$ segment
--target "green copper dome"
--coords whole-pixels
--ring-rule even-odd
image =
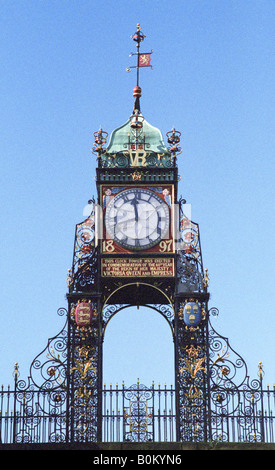
[[[120,152],[125,152],[129,147],[129,145],[139,145],[139,149],[144,144],[144,149],[149,153],[164,154],[170,153],[164,143],[162,135],[159,129],[151,125],[139,114],[138,121],[142,126],[137,130],[132,127],[133,119],[129,119],[126,123],[114,130],[111,134],[109,143],[106,149],[106,153],[111,154],[116,154]]]

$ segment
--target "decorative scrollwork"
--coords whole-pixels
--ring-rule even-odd
[[[121,310],[125,308],[130,305],[124,304],[106,304],[104,308],[102,313],[102,317],[103,323],[105,326],[113,316]]]
[[[180,212],[179,233],[179,238],[177,242],[177,251],[178,255],[177,264],[178,288],[180,292],[202,292],[206,291],[209,279],[207,275],[207,270],[204,274],[203,268],[199,230],[199,225],[191,221],[187,214],[184,213],[184,201],[180,199],[179,208]]]
[[[117,153],[115,160],[113,159],[111,160],[113,164],[114,160],[115,162],[115,166],[116,166],[120,167],[125,168],[129,166],[129,158],[127,154],[123,153],[119,153],[118,155]]]
[[[65,386],[66,380],[66,369],[67,349],[68,345],[67,340],[67,328],[66,330],[67,318],[66,323],[60,332],[54,337],[48,340],[48,344],[40,354],[38,354],[32,362],[30,368],[30,375],[28,385],[25,381],[21,380],[17,382],[17,386],[18,390],[27,390],[24,396],[22,394],[22,399],[27,400],[30,393],[35,386],[42,390],[53,390],[53,389]],[[67,313],[66,309],[58,309],[58,315]]]
[[[149,401],[152,400],[153,394],[153,390],[138,382],[137,384],[133,385],[124,391],[124,398],[129,401],[129,405],[124,407],[124,420],[125,426],[129,427],[129,432],[125,432],[125,440],[142,442],[147,441],[152,439],[153,433],[149,430],[153,423],[153,413],[152,409],[149,405]]]
[[[90,256],[86,258],[84,262],[79,267],[74,276],[72,285],[71,286],[71,291],[85,292],[90,290],[91,286],[94,286],[97,278],[97,250],[95,249]]]
[[[209,313],[209,315],[211,315],[215,317],[217,317],[219,314],[219,309],[215,307],[211,307],[213,308],[210,308]]]
[[[211,374],[211,380],[214,386],[232,388],[240,387],[245,382],[247,375],[247,367],[243,358],[232,349],[229,344],[228,339],[217,334],[210,323],[211,327],[209,333],[209,356],[212,362],[210,374]]]
[[[81,291],[87,289],[96,282],[97,270],[97,251],[95,245],[95,207],[92,203],[90,216],[86,218],[84,222],[76,225],[73,262],[72,270],[69,270],[67,282],[70,292],[78,290]]]
[[[47,346],[42,353],[33,360],[30,370],[33,383],[41,388],[51,389],[65,385],[66,379],[66,363],[65,363],[67,351],[67,336],[63,331],[63,334],[50,340]],[[46,351],[46,360],[41,361],[40,357],[43,356]],[[39,382],[42,378],[42,383]]]
[[[255,379],[250,382],[247,373],[247,366],[242,357],[233,350],[229,343],[228,339],[217,334],[210,322],[209,341],[209,356],[211,361],[209,367],[210,380],[211,388],[210,392],[211,402],[211,416],[213,431],[212,435],[220,440],[229,440],[232,438],[227,433],[223,425],[225,419],[233,418],[238,426],[238,440],[245,442],[259,441],[263,439],[263,431],[255,424],[261,421],[261,412],[257,411],[261,409],[262,392],[260,380]]]
[[[107,154],[102,155],[101,160],[101,166],[104,168],[119,168],[138,167],[142,166],[144,168],[169,168],[173,166],[174,161],[171,157],[171,153],[165,153],[161,154],[153,152],[147,149],[150,146],[142,144],[142,149],[132,149],[119,152],[115,154]]]
[[[146,161],[147,165],[151,167],[155,167],[157,164],[158,160],[158,156],[155,154],[149,154],[146,159]]]
[[[138,382],[138,384],[134,384],[126,389],[125,392],[125,399],[133,401],[138,400],[140,401],[145,400],[149,400],[152,398],[153,394],[153,390],[144,385]]]
[[[125,304],[106,304],[102,312],[103,330],[107,327],[106,326],[110,320],[115,314],[124,309],[130,306],[131,305]],[[155,304],[153,305],[149,304],[145,304],[144,307],[147,307],[152,309],[160,313],[168,322],[173,331],[173,329],[174,311],[171,305]]]

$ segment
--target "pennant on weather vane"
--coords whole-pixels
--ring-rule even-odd
[[[151,66],[151,53],[146,53],[142,54],[139,54],[138,61],[138,66],[141,67],[146,67]]]
[[[137,73],[138,75],[138,70],[141,67],[149,67],[153,68],[151,64],[151,55],[153,51],[144,53],[140,53],[139,48],[140,48],[140,44],[144,39],[146,36],[141,32],[141,28],[139,24],[138,23],[136,33],[130,37],[136,42],[137,48],[137,52],[135,53],[131,53],[130,56],[131,57],[135,55],[137,56],[137,63],[135,66],[127,67],[125,71],[130,72],[132,68],[133,68],[137,69]]]

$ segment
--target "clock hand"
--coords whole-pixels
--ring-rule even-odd
[[[136,221],[136,217],[132,217],[134,218],[131,218],[124,220],[120,222],[115,223],[114,221],[114,226],[117,227],[123,225],[127,224],[126,225],[130,222],[135,221]]]
[[[137,208],[138,200],[134,198],[131,202],[130,204],[134,206],[135,216],[135,221],[138,221],[138,210]]]

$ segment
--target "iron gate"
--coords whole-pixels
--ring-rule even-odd
[[[114,388],[104,386],[103,395],[103,412],[102,416],[103,430],[103,442],[133,441],[138,442],[148,441],[159,442],[172,442],[176,441],[176,424],[174,388],[165,386],[161,388],[160,384],[155,388],[154,382],[150,388],[138,382],[127,389],[123,383],[120,389],[117,384]]]

